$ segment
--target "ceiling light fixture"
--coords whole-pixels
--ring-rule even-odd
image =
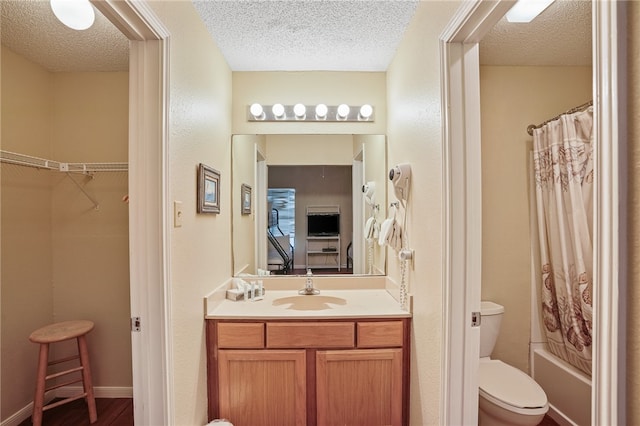
[[[555,0],[518,0],[514,6],[507,12],[506,17],[507,21],[513,23],[526,23],[530,22],[545,10]]]
[[[95,20],[95,12],[89,0],[51,0],[50,2],[51,8],[55,16],[66,26],[75,30],[85,30],[91,27]]]
[[[299,122],[374,122],[374,108],[370,104],[356,105],[341,104],[337,106],[322,103],[315,105],[306,105],[302,103],[298,103],[294,105],[277,103],[270,105],[266,105],[258,103],[254,103],[247,107],[247,121],[260,121],[271,122],[276,121]]]

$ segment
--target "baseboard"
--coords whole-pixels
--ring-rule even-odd
[[[31,402],[0,423],[0,426],[17,426],[32,415],[33,409],[33,402]],[[53,390],[45,393],[45,404],[49,402],[56,397]]]
[[[96,398],[133,398],[133,391],[132,387],[94,387],[94,394]],[[33,402],[31,402],[0,423],[0,426],[17,426],[32,415],[33,407]],[[63,398],[76,395],[82,392],[82,386],[69,386],[60,388],[54,391],[50,391],[45,394],[45,402],[47,403],[56,398]]]
[[[547,414],[550,418],[554,420],[559,426],[578,426],[578,425],[565,416],[562,412],[558,410],[551,404],[549,404],[549,410]]]
[[[133,398],[133,392],[132,387],[94,387],[94,396],[97,398]],[[83,392],[82,386],[67,386],[56,389],[55,396],[59,398],[63,398],[73,396]]]

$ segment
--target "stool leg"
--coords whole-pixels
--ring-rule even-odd
[[[80,354],[80,360],[83,367],[82,371],[83,381],[83,385],[86,396],[90,419],[90,423],[93,423],[97,421],[97,413],[93,388],[92,382],[90,365],[88,352],[85,335],[82,335],[77,338],[79,354]]]
[[[48,361],[48,354],[49,344],[45,343],[40,344],[39,358],[37,372],[36,386],[32,416],[32,422],[34,426],[41,426],[42,422],[44,401],[44,396],[45,392]]]

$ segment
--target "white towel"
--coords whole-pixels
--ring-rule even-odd
[[[381,246],[385,245],[387,241],[389,233],[391,232],[394,220],[393,218],[387,218],[382,222],[379,234],[378,243]]]
[[[365,229],[364,233],[366,241],[367,240],[371,240],[376,238],[377,234],[377,225],[376,221],[374,217],[370,217],[367,221],[365,225]]]
[[[392,230],[388,236],[387,240],[387,244],[391,247],[396,251],[399,251],[402,247],[402,229],[399,223],[394,219],[393,221]]]
[[[379,246],[388,245],[395,250],[398,251],[402,248],[402,227],[394,217],[385,220],[381,226],[381,228],[378,240]]]

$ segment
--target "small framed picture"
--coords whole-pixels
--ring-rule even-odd
[[[220,213],[220,175],[219,171],[200,163],[198,169],[198,198],[197,213]]]
[[[241,188],[241,210],[242,214],[251,214],[252,210],[252,190],[251,186],[242,183]]]

